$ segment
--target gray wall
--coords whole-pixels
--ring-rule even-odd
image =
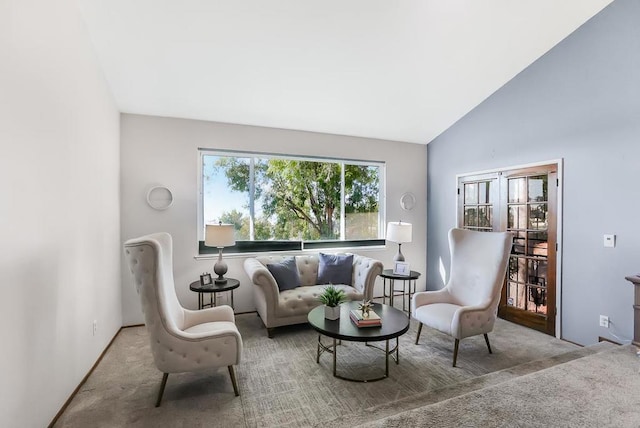
[[[226,124],[203,121],[123,114],[121,138],[121,223],[123,240],[153,232],[164,231],[172,233],[174,248],[174,273],[178,298],[184,306],[193,309],[197,308],[197,295],[188,289],[188,284],[205,271],[211,272],[216,256],[198,257],[197,203],[198,193],[198,148],[223,149],[381,161],[386,161],[386,205],[388,221],[402,220],[413,224],[413,242],[401,247],[413,270],[425,272],[426,248],[426,159],[427,149],[425,145],[251,126]],[[242,266],[247,254],[229,255],[224,256],[229,266],[228,277],[240,279],[241,285],[234,293],[235,312],[254,311],[253,287]],[[143,319],[138,298],[131,284],[129,271],[123,269],[122,309],[124,325],[142,323]],[[147,205],[145,197],[148,189],[155,185],[165,185],[173,191],[174,204],[166,211],[155,211]],[[398,245],[390,243],[385,247],[360,248],[349,250],[380,260],[389,268]],[[411,212],[402,212],[400,205],[400,195],[408,190],[417,196],[417,205]],[[382,281],[377,279],[375,295],[382,295]],[[425,281],[422,277],[417,285],[418,289],[425,289]]]
[[[427,289],[438,289],[443,286],[439,271],[440,257],[447,270],[449,265],[447,232],[456,222],[456,174],[562,158],[564,162],[563,248],[561,321],[563,338],[582,344],[594,344],[599,336],[627,339],[632,338],[632,287],[623,277],[640,271],[640,228],[637,217],[640,195],[636,171],[640,154],[640,0],[617,0],[521,73],[428,145],[428,229]],[[617,248],[603,248],[604,233],[618,234]],[[599,327],[599,314],[609,315],[612,323],[610,330]]]

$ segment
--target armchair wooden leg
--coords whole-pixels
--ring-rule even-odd
[[[163,373],[163,376],[158,395],[155,407],[159,407],[161,403],[161,400],[163,395],[167,380],[168,376],[168,373]]]
[[[459,344],[460,340],[459,339],[455,339],[454,351],[453,358],[453,362],[452,366],[454,367],[456,366],[458,350],[459,348]]]
[[[233,366],[231,365],[228,366],[229,373],[231,378],[235,396],[239,396],[240,395],[238,389],[237,383]]]
[[[269,337],[270,339],[274,337],[274,328],[267,328],[268,339]]]
[[[416,339],[415,344],[417,345],[419,341],[420,336],[423,325],[420,321],[419,325]]]
[[[492,354],[492,350],[490,344],[488,336],[488,334],[484,334],[484,336],[488,349],[489,353]]]

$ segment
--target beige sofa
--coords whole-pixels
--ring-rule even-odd
[[[320,304],[318,296],[327,284],[317,284],[319,264],[319,257],[317,253],[295,256],[296,260],[301,286],[288,290],[280,291],[275,279],[266,266],[269,263],[281,263],[286,256],[264,256],[246,259],[244,263],[245,270],[254,285],[254,301],[259,315],[267,329],[268,337],[273,337],[273,332],[275,327],[295,324],[306,323],[309,311]],[[341,284],[333,284],[344,290],[349,300],[370,300],[373,296],[373,291],[376,278],[382,272],[383,266],[380,261],[366,257],[354,254],[352,273],[352,286]]]

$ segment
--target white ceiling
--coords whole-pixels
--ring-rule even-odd
[[[230,0],[78,0],[84,15],[100,61],[119,108],[122,112],[196,119],[422,143],[429,142],[608,4],[611,0]]]

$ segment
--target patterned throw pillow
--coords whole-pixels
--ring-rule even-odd
[[[353,255],[334,255],[319,253],[319,270],[317,284],[337,284],[352,285]]]

